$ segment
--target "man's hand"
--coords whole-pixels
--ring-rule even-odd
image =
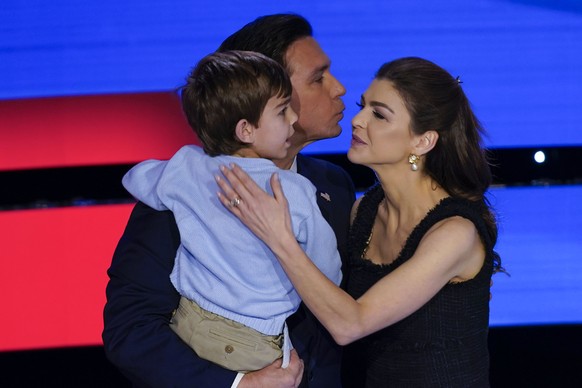
[[[238,388],[295,388],[299,386],[302,378],[304,367],[303,361],[299,358],[296,351],[292,349],[290,356],[290,361],[287,368],[281,369],[282,359],[278,359],[268,366],[260,370],[247,373],[238,384]]]

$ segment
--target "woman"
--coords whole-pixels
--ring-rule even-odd
[[[497,236],[496,222],[484,195],[491,182],[490,168],[481,145],[481,129],[458,80],[433,63],[419,58],[402,58],[383,65],[360,101],[361,111],[352,119],[353,137],[348,157],[352,162],[371,167],[379,182],[354,204],[349,244],[350,256],[346,270],[346,292],[337,287],[320,273],[296,243],[292,231],[286,201],[276,176],[271,179],[273,198],[253,184],[240,168],[222,169],[232,187],[223,179],[217,178],[224,194],[218,194],[226,207],[234,197],[242,201],[229,209],[272,249],[302,298],[339,344],[346,345],[343,368],[345,385],[354,387],[411,386],[488,387],[488,358],[487,341],[489,306],[489,286],[492,273],[500,268],[500,259],[493,250]]]

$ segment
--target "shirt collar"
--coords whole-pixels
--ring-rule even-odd
[[[297,167],[297,155],[293,160],[293,162],[290,168],[289,169],[289,170],[295,172],[296,174],[298,170]]]

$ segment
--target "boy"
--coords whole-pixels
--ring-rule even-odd
[[[340,262],[334,233],[321,215],[315,199],[315,188],[307,179],[293,172],[278,169],[269,159],[280,159],[286,156],[297,115],[289,105],[292,91],[290,80],[285,71],[278,63],[260,54],[239,51],[210,54],[200,61],[182,88],[182,106],[187,118],[203,145],[204,151],[194,146],[183,147],[168,161],[146,161],[133,168],[123,179],[123,184],[132,195],[152,208],[173,211],[180,232],[181,242],[170,279],[182,296],[171,326],[184,341],[194,348],[198,355],[232,370],[244,371],[259,370],[281,356],[285,365],[290,348],[284,322],[298,307],[300,300],[284,272],[269,249],[222,207],[216,196],[218,188],[214,179],[221,165],[236,163],[245,168],[259,185],[268,189],[270,175],[277,170],[289,199],[295,236],[305,250],[311,252],[315,263],[336,285],[341,281]],[[236,207],[239,203],[235,198],[230,204]],[[201,239],[205,241],[204,245],[193,243]]]

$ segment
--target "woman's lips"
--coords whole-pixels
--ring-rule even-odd
[[[364,145],[368,144],[366,143],[361,139],[357,136],[356,135],[352,135],[352,145]]]

